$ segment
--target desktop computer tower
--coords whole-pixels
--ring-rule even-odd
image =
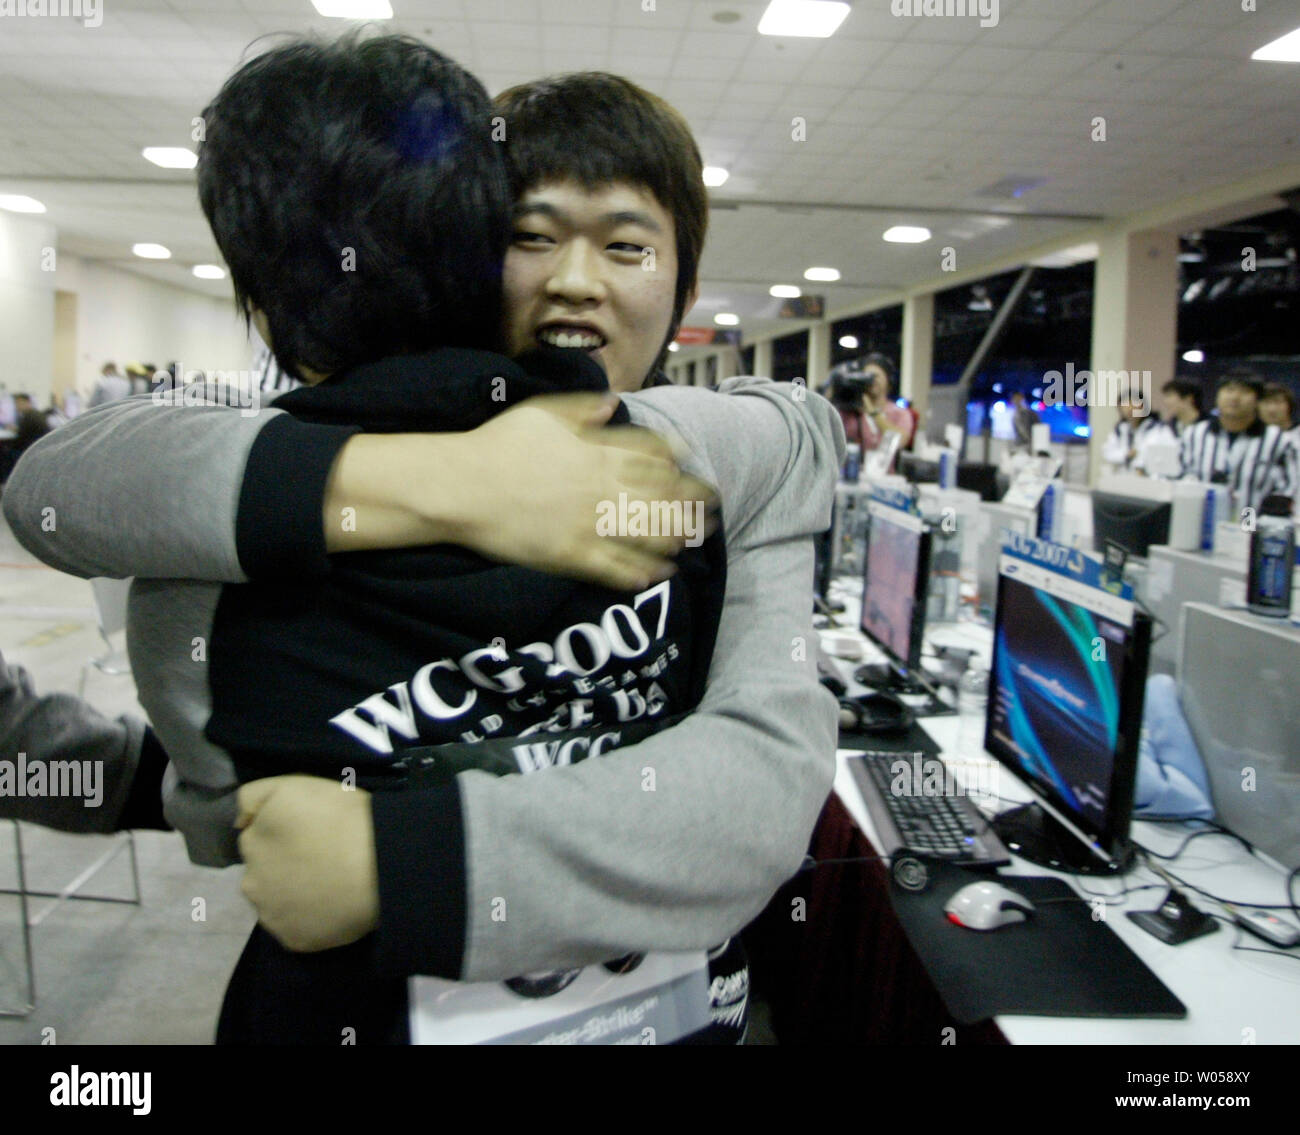
[[[1182,608],[1178,686],[1182,708],[1208,773],[1217,820],[1289,869],[1300,867],[1300,629],[1282,621],[1190,602]]]

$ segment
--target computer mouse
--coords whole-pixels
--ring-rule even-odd
[[[988,931],[1024,921],[1036,908],[1020,894],[998,883],[981,882],[968,885],[957,892],[943,908],[950,921],[961,927],[974,930]]]
[[[872,735],[905,733],[915,720],[914,712],[898,697],[885,691],[877,691],[855,698],[846,698],[840,700],[840,726],[842,730]]]

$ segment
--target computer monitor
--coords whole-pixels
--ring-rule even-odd
[[[1102,553],[1108,543],[1118,544],[1132,557],[1147,558],[1151,544],[1168,545],[1172,507],[1170,500],[1160,501],[1095,491],[1092,496],[1094,549]]]
[[[986,750],[1030,788],[1038,802],[1000,814],[993,826],[1005,843],[1023,858],[1060,870],[1097,874],[1126,870],[1132,860],[1128,836],[1135,788],[1151,625],[1132,601],[1017,557],[1004,556],[997,605],[985,740]]]
[[[931,538],[930,529],[918,516],[873,500],[869,506],[870,523],[867,540],[860,628],[889,658],[894,668],[910,673],[919,671],[928,585]]]
[[[912,483],[937,483],[940,478],[939,462],[926,460],[914,454],[908,453],[901,453],[898,457],[898,472]]]
[[[991,464],[972,462],[959,462],[957,469],[957,487],[967,490],[977,492],[983,501],[996,501],[1000,499],[1000,491],[998,485],[998,466]]]

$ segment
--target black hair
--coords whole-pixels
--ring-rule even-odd
[[[1175,377],[1164,384],[1161,389],[1163,394],[1171,391],[1180,397],[1191,401],[1199,414],[1201,410],[1202,384],[1197,380],[1181,377]]]
[[[1296,415],[1296,399],[1294,394],[1287,386],[1277,382],[1270,382],[1263,386],[1261,399],[1276,397],[1281,398],[1286,402],[1288,409],[1288,419],[1294,423]]]
[[[510,199],[501,146],[491,139],[491,104],[482,85],[459,65],[413,37],[363,35],[359,29],[329,43],[297,38],[251,60],[230,77],[204,113],[197,176],[201,204],[231,273],[236,299],[247,321],[254,306],[265,313],[274,354],[284,372],[300,377],[303,367],[328,374],[388,355],[425,351],[449,343],[469,347],[497,347],[501,337],[501,269],[510,234]]]
[[[687,299],[696,282],[708,223],[708,199],[700,153],[685,119],[665,100],[622,77],[602,72],[581,72],[525,83],[500,93],[494,103],[504,119],[507,160],[514,197],[551,180],[573,180],[589,192],[621,181],[647,189],[673,219],[678,267],[672,324],[651,374],[661,369],[667,349],[683,318]]]
[[[1222,375],[1216,386],[1216,394],[1226,386],[1235,385],[1245,388],[1253,392],[1258,400],[1263,395],[1263,382],[1255,372],[1247,368],[1238,367],[1230,370]]]

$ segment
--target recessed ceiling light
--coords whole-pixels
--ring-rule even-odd
[[[772,297],[779,298],[797,298],[802,295],[802,291],[798,286],[777,284],[770,287],[769,293]]]
[[[720,312],[714,315],[714,322],[721,326],[735,326],[739,324],[740,318],[736,313]]]
[[[807,37],[827,38],[834,33],[850,12],[849,4],[835,0],[771,0],[760,21],[758,28],[760,34],[772,36]]]
[[[213,264],[201,264],[193,266],[192,273],[196,278],[217,280],[226,278],[226,273],[224,269],[217,265]]]
[[[929,229],[921,226],[900,226],[892,227],[882,234],[882,239],[888,242],[897,243],[921,243],[931,239],[931,233]]]
[[[188,149],[181,147],[146,147],[141,151],[144,158],[159,167],[173,169],[194,169],[197,163],[197,155]]]
[[[134,243],[132,250],[136,256],[149,259],[166,259],[171,257],[171,251],[158,243]]]
[[[839,338],[838,343],[841,348],[851,350],[859,348],[859,341],[857,337],[852,335],[844,335]]]
[[[29,196],[13,194],[0,194],[0,208],[15,212],[26,213],[43,213],[47,211],[43,203]]]
[[[729,171],[724,168],[715,166],[705,166],[703,169],[703,178],[704,184],[708,187],[718,187],[724,184],[729,178]]]
[[[1204,360],[1204,352],[1199,349],[1189,349],[1182,354],[1182,359],[1187,362],[1192,363],[1202,363]]]
[[[838,281],[841,275],[838,269],[830,267],[811,267],[804,272],[804,278],[811,281],[831,282]]]
[[[1251,56],[1252,60],[1293,62],[1300,62],[1300,27],[1256,50]]]
[[[374,19],[393,19],[393,12],[388,0],[312,0],[312,4],[320,15],[327,17],[363,20]]]

